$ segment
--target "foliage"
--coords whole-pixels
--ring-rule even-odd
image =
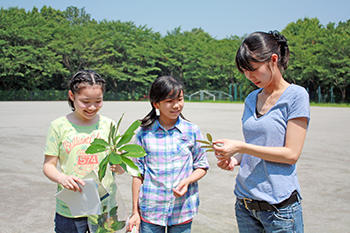
[[[198,142],[202,144],[204,144],[200,147],[206,149],[207,152],[214,152],[213,146],[215,145],[221,147],[219,146],[223,146],[222,143],[213,143],[212,135],[209,133],[206,134],[207,140],[208,141],[204,140],[195,140]]]
[[[40,10],[34,7],[30,12],[18,8],[0,9],[0,90],[12,91],[55,90],[59,91],[66,90],[67,80],[79,69],[94,69],[106,79],[107,92],[117,93],[121,99],[136,100],[147,96],[150,84],[158,75],[172,75],[178,77],[185,83],[186,93],[193,93],[201,89],[228,91],[231,84],[239,84],[243,97],[255,88],[235,67],[235,53],[244,38],[233,36],[218,40],[212,37],[201,28],[195,28],[189,31],[182,31],[181,27],[175,28],[163,36],[145,26],[138,26],[131,22],[110,21],[104,20],[97,22],[85,10],[71,6],[63,11],[44,6]],[[312,100],[317,100],[318,88],[321,87],[322,96],[330,96],[330,89],[334,90],[335,102],[350,102],[350,21],[322,25],[317,18],[304,18],[288,24],[282,32],[286,36],[291,52],[289,66],[285,73],[287,81],[306,87]]]
[[[119,120],[116,127],[112,122],[110,126],[110,130],[107,143],[104,139],[95,138],[94,140],[87,149],[85,153],[89,154],[93,154],[107,151],[108,155],[101,161],[99,165],[99,169],[98,174],[100,182],[105,175],[108,164],[119,164],[126,171],[132,175],[135,170],[139,175],[138,168],[134,163],[131,158],[136,158],[145,156],[146,154],[144,150],[140,145],[132,144],[128,144],[134,135],[134,131],[142,124],[139,120],[134,121],[123,134],[119,134],[119,127],[124,114],[123,114]]]

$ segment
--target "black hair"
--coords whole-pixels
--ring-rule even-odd
[[[99,74],[92,70],[81,70],[74,74],[68,83],[68,88],[73,94],[78,93],[84,87],[88,85],[100,85],[103,93],[105,90],[105,81]],[[75,107],[73,101],[68,97],[68,101],[70,108],[71,106],[72,111],[75,111]]]
[[[265,32],[255,32],[249,35],[244,40],[238,50],[236,54],[236,65],[239,71],[242,73],[246,70],[251,71],[255,71],[250,62],[257,62],[257,63],[270,61],[272,54],[278,54],[278,67],[282,74],[286,70],[288,66],[289,56],[289,50],[287,40],[284,36],[277,31],[271,31],[267,33]]]
[[[152,110],[142,119],[141,120],[141,127],[147,128],[148,127],[152,125],[153,123],[157,118],[155,107],[154,108],[153,103],[157,103],[163,100],[168,99],[175,99],[179,97],[181,93],[184,93],[184,87],[182,83],[177,79],[171,76],[160,76],[153,82],[150,89],[149,94],[150,103],[152,107]],[[183,115],[181,113],[180,116],[184,119],[185,119]]]

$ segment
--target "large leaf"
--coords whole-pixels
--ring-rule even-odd
[[[121,164],[123,162],[121,157],[122,156],[116,153],[117,152],[112,151],[109,158],[109,163],[112,164]]]
[[[133,169],[138,170],[138,168],[131,159],[128,158],[123,155],[121,155],[121,157],[124,163],[128,166]]]
[[[93,154],[105,151],[108,148],[104,145],[98,144],[90,144],[90,145],[85,152],[87,154]]]
[[[99,177],[99,179],[101,182],[106,172],[108,161],[109,163],[109,155],[107,156],[103,159],[99,165],[98,175]]]
[[[116,130],[118,131],[120,126],[121,120],[123,119],[124,115],[124,113],[123,113],[119,120],[117,124]]]
[[[135,144],[128,144],[126,145],[125,145],[118,149],[121,151],[126,151],[127,153],[122,154],[129,157],[136,157],[134,158],[143,157],[147,154],[146,153],[143,147],[139,145]]]
[[[117,147],[119,147],[129,142],[132,138],[134,134],[134,131],[141,125],[141,121],[137,120],[133,122],[122,136],[117,145]]]

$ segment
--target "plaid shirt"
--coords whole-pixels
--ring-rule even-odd
[[[191,175],[194,170],[198,168],[208,169],[209,167],[205,151],[200,148],[200,143],[195,141],[202,138],[199,127],[179,117],[177,122],[172,129],[166,130],[161,126],[157,119],[148,129],[140,128],[136,135],[137,144],[142,145],[147,154],[145,157],[138,158],[136,162],[144,179],[140,190],[139,201],[139,205],[142,218],[154,224],[165,226],[179,224],[191,219],[198,211],[199,202],[198,183],[196,182],[189,185],[187,193],[183,197],[176,198],[173,193],[172,189],[176,187],[181,180]]]

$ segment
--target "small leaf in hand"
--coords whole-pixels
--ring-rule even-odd
[[[212,146],[210,145],[206,146],[202,146],[199,148],[212,148]]]
[[[207,144],[210,145],[210,142],[202,140],[195,140],[198,142],[203,144]]]
[[[206,135],[209,142],[212,143],[212,137],[210,133],[207,133]]]

